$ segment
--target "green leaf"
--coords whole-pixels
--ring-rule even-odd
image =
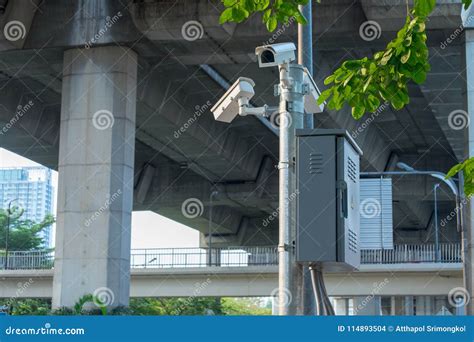
[[[457,173],[463,169],[464,165],[464,163],[459,163],[452,167],[448,172],[445,178],[447,179],[451,178],[457,174]]]
[[[422,17],[427,17],[434,9],[436,5],[436,0],[415,0],[414,3],[414,10],[416,15]]]
[[[272,32],[276,29],[278,22],[275,16],[269,16],[271,17],[267,20],[266,25],[268,31]]]
[[[358,105],[352,108],[352,116],[357,120],[361,118],[365,113],[365,107],[361,105]]]
[[[219,19],[219,23],[222,24],[227,22],[232,21],[233,17],[232,12],[233,14],[232,8],[228,8],[222,12]]]
[[[327,100],[332,93],[332,89],[331,88],[322,92],[319,97],[317,101],[317,103],[321,105],[323,103]]]
[[[270,9],[266,9],[264,13],[262,18],[264,23],[267,23],[272,13],[272,10]]]

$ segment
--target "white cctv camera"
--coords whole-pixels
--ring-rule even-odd
[[[255,95],[254,89],[255,83],[251,78],[240,77],[226,92],[211,109],[212,112],[216,121],[219,121],[229,123],[242,111],[241,107],[248,106],[250,99]]]
[[[304,97],[304,104],[305,112],[311,114],[318,113],[322,113],[324,110],[324,104],[319,105],[317,102],[320,95],[321,94],[314,80],[309,72],[307,68],[304,68],[304,83],[307,87],[305,96]]]
[[[275,44],[262,46],[256,48],[255,52],[258,58],[259,66],[260,68],[267,67],[271,67],[278,66],[282,64],[286,64],[291,62],[295,60],[295,52],[296,48],[293,43],[279,43]]]

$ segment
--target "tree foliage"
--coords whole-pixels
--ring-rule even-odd
[[[239,23],[244,21],[252,15],[256,13],[261,13],[263,22],[269,31],[274,31],[279,23],[287,23],[291,18],[295,18],[298,23],[304,24],[306,23],[306,19],[299,10],[298,6],[307,4],[309,0],[221,0],[225,7],[225,8],[220,17],[220,23],[231,22]]]
[[[469,158],[463,162],[456,165],[451,168],[448,172],[446,178],[450,178],[461,172],[462,172],[464,180],[464,193],[469,197],[474,194],[474,158]]]
[[[23,211],[16,207],[12,207],[10,212],[7,210],[0,209],[0,249],[5,249],[8,218],[10,219],[9,226],[9,233],[8,242],[9,250],[16,250],[20,251],[38,249],[40,248],[44,241],[38,234],[55,222],[54,218],[50,215],[46,216],[43,221],[38,223],[28,220],[22,220]]]
[[[425,82],[427,74],[430,70],[428,49],[426,43],[426,23],[436,4],[436,0],[414,0],[413,7],[409,8],[407,0],[407,16],[404,24],[393,40],[389,42],[385,49],[376,53],[371,57],[346,61],[330,75],[325,80],[325,85],[330,86],[320,96],[319,103],[327,102],[328,109],[340,110],[344,105],[350,105],[354,119],[359,119],[367,113],[375,112],[381,103],[389,102],[394,109],[399,110],[409,103],[408,85],[410,81],[419,84]],[[302,25],[307,21],[299,10],[297,5],[306,5],[309,1],[283,0],[222,0],[225,8],[220,17],[220,22],[242,22],[255,13],[262,13],[262,19],[269,31],[275,30],[278,24],[288,22],[292,16]],[[474,194],[474,157],[452,167],[448,174],[448,178],[452,177],[462,170],[464,178],[464,191],[467,196]],[[472,4],[472,0],[462,0],[465,10]]]
[[[347,103],[352,109],[352,115],[355,119],[359,119],[367,112],[375,112],[382,102],[389,102],[396,109],[400,109],[409,103],[407,83],[412,80],[419,84],[425,81],[426,75],[430,68],[428,62],[428,49],[426,45],[425,18],[418,15],[414,9],[411,16],[407,17],[405,25],[399,32],[396,38],[390,42],[385,50],[378,52],[371,58],[366,57],[362,59],[346,61],[331,75],[325,79],[325,84],[332,86],[322,93],[318,101],[321,104],[328,99],[327,108],[339,110]]]
[[[226,298],[204,297],[170,298],[131,298],[129,308],[117,308],[109,310],[104,306],[100,304],[99,298],[95,298],[91,295],[85,295],[78,300],[73,308],[60,308],[55,310],[51,310],[51,301],[48,299],[26,299],[22,298],[14,299],[4,299],[0,300],[0,306],[5,305],[9,307],[9,314],[14,315],[141,315],[145,316],[156,315],[265,315],[271,315],[271,307],[261,305],[261,298]]]

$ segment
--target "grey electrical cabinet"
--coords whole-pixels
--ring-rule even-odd
[[[359,199],[359,178],[361,150],[345,130],[317,129],[313,130],[297,130],[297,158],[296,162],[297,182],[297,233],[296,246],[297,262],[321,262],[325,270],[347,270],[359,268],[360,262],[359,232],[360,228]]]

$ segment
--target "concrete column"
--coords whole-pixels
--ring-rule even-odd
[[[354,315],[359,316],[381,316],[381,296],[369,296],[364,297],[362,296],[354,297],[353,301]]]
[[[395,296],[391,296],[390,298],[391,304],[390,311],[390,315],[392,316],[396,315],[396,298]]]
[[[408,316],[413,316],[414,314],[414,297],[412,296],[405,296],[405,315]]]
[[[59,181],[55,264],[53,288],[53,308],[73,306],[77,299],[86,294],[95,294],[110,306],[127,306],[129,302],[131,219],[133,196],[133,176],[135,129],[137,56],[133,51],[124,47],[108,46],[88,49],[73,49],[65,52],[63,71],[59,164]]]
[[[418,316],[427,315],[426,308],[426,296],[417,296],[415,297],[416,303],[416,315]]]
[[[336,298],[333,300],[334,306],[335,315],[348,315],[348,299],[346,298]]]

